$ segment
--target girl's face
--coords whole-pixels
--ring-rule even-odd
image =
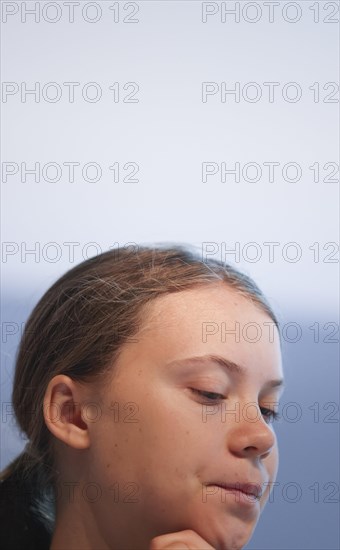
[[[273,423],[268,415],[268,409],[277,409],[280,387],[271,387],[270,381],[282,379],[281,353],[278,333],[271,319],[256,306],[221,283],[163,296],[152,302],[135,341],[124,345],[112,380],[101,396],[101,415],[98,421],[89,424],[91,444],[88,453],[86,481],[98,483],[103,494],[92,507],[96,523],[109,548],[120,549],[147,549],[153,537],[191,528],[217,550],[241,549],[250,538],[267,499],[278,470],[278,448]],[[260,499],[229,492],[219,487],[221,483],[249,483],[263,491]],[[221,360],[242,366],[243,373],[223,365]],[[98,396],[93,395],[92,401],[98,401]]]

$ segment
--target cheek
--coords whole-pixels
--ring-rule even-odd
[[[116,476],[132,479],[139,477],[146,471],[153,476],[160,472],[166,472],[181,476],[187,471],[195,467],[195,457],[200,457],[205,446],[202,442],[204,430],[208,431],[206,425],[202,423],[199,415],[182,410],[166,399],[162,400],[149,393],[144,401],[135,402],[138,406],[135,411],[124,408],[125,401],[117,402],[115,409],[103,415],[99,422],[91,425],[91,438],[92,444],[90,449],[92,469],[96,469],[98,475],[110,475],[114,471]],[[132,402],[131,395],[127,401]]]
[[[268,481],[261,499],[261,509],[263,508],[269,497],[270,493],[273,489],[273,484],[275,481],[277,476],[279,461],[279,454],[277,440],[269,456],[263,461],[264,467],[267,473]]]
[[[271,482],[274,482],[276,478],[278,469],[279,461],[279,453],[277,441],[276,441],[271,453],[268,458],[268,466],[267,466],[270,479]]]

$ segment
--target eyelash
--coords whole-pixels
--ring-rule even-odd
[[[222,395],[218,393],[206,391],[199,390],[192,388],[190,388],[193,392],[203,396],[212,401],[218,401],[219,399],[223,399],[226,398]],[[266,412],[267,413],[263,415],[267,418],[276,421],[281,418],[281,415],[277,412],[267,408],[262,407],[261,410]],[[207,397],[207,394],[214,395],[212,396],[217,396],[217,399],[211,397]]]

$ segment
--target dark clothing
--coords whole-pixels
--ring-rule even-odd
[[[34,496],[32,491],[27,483],[14,474],[4,480],[0,481],[0,545],[2,550],[49,550],[52,537],[51,524],[42,512],[44,508]]]

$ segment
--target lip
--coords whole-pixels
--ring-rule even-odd
[[[243,482],[227,483],[217,481],[208,484],[218,486],[224,489],[228,489],[238,491],[248,496],[253,496],[256,500],[260,499],[262,495],[261,484],[256,483],[252,482]]]

